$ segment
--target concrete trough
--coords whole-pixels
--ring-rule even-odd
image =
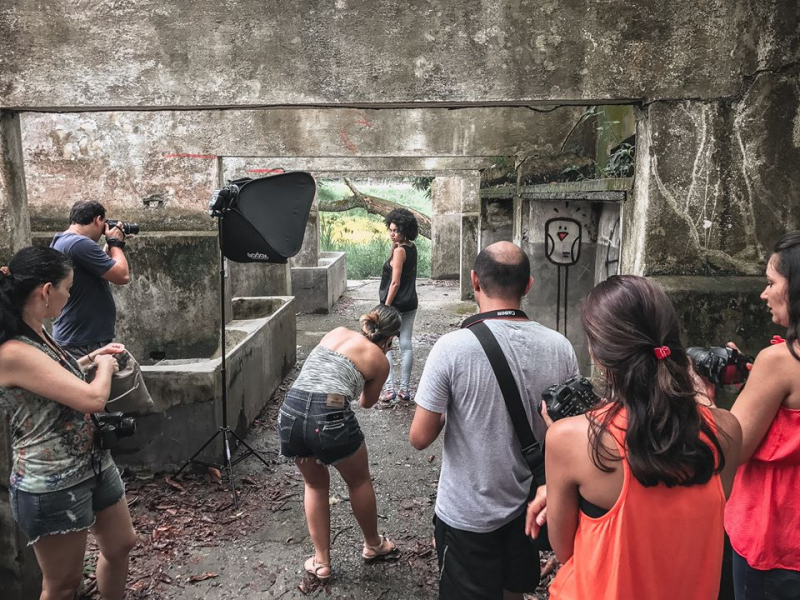
[[[346,254],[342,252],[320,252],[317,266],[311,267],[292,266],[291,271],[292,291],[295,296],[297,311],[303,313],[318,313],[327,314],[345,291],[347,286]]]
[[[134,436],[122,439],[114,454],[118,465],[139,469],[172,471],[178,468],[196,452],[222,425],[221,357],[218,350],[213,356],[202,358],[191,357],[166,360],[142,368],[147,385],[155,403],[155,412],[137,418],[138,431]],[[227,424],[239,435],[244,437],[253,421],[265,406],[280,383],[296,362],[296,310],[294,297],[275,296],[271,297],[239,297],[232,300],[233,318],[226,327],[226,363],[228,384],[227,405]],[[222,455],[221,437],[206,448],[198,458],[210,462],[219,462]]]

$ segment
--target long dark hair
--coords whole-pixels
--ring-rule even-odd
[[[696,391],[689,369],[688,359],[680,340],[678,322],[673,306],[663,290],[656,284],[642,277],[625,275],[610,277],[592,290],[583,303],[581,317],[594,359],[606,370],[608,410],[589,413],[592,460],[597,467],[606,472],[612,471],[609,461],[617,460],[603,443],[603,433],[608,430],[614,417],[624,408],[628,419],[625,433],[626,457],[633,474],[642,485],[649,487],[659,484],[688,486],[704,483],[724,468],[725,458],[713,426],[702,416],[695,399]],[[655,348],[669,347],[671,355],[659,361]]]
[[[29,246],[18,251],[10,260],[7,269],[10,274],[5,273],[6,269],[0,270],[0,344],[19,334],[22,319],[22,311],[31,293],[39,286],[46,283],[56,285],[68,276],[72,266],[70,259],[59,251],[49,248]]]
[[[789,316],[789,324],[786,335],[787,347],[794,358],[800,361],[800,357],[795,347],[800,331],[800,231],[794,231],[784,234],[775,245],[773,255],[776,259],[773,264],[776,271],[788,280],[788,296],[787,300]]]

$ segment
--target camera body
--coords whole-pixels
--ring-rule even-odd
[[[752,363],[755,359],[741,353],[737,350],[728,346],[707,348],[697,347],[688,347],[686,352],[693,362],[695,371],[700,375],[715,384],[727,385],[745,382],[749,373],[746,367],[747,363]]]
[[[549,417],[554,421],[567,417],[584,414],[598,403],[601,399],[594,393],[592,385],[588,379],[577,374],[564,383],[552,385],[543,391],[542,395]]]
[[[137,429],[135,420],[131,417],[127,417],[121,412],[113,413],[99,413],[92,415],[97,429],[96,436],[96,442],[101,450],[109,450],[115,447],[121,438],[131,436],[135,434]]]
[[[140,230],[140,226],[136,223],[119,221],[120,220],[107,219],[106,222],[109,228],[113,228],[119,226],[125,235],[135,235],[139,234]]]

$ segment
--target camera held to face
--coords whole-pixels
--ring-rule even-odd
[[[119,227],[125,235],[135,235],[139,234],[140,230],[140,226],[136,223],[119,221],[120,220],[107,219],[106,222],[109,228]]]
[[[95,438],[100,450],[109,450],[115,447],[121,438],[131,436],[135,434],[137,430],[136,424],[134,418],[130,417],[125,417],[123,413],[119,412],[113,413],[99,413],[92,416],[97,429]]]
[[[686,352],[693,362],[695,371],[701,376],[716,384],[726,385],[742,383],[746,380],[749,373],[746,364],[754,362],[753,358],[742,354],[736,349],[726,346],[709,348],[695,347],[688,347]]]
[[[554,421],[567,417],[580,415],[585,413],[599,403],[600,399],[594,392],[592,385],[587,378],[578,375],[573,377],[564,383],[550,386],[541,394],[550,418]]]

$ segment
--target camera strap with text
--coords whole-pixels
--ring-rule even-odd
[[[523,456],[533,475],[534,481],[537,487],[545,484],[545,476],[544,455],[540,445],[536,439],[527,418],[522,402],[517,385],[509,365],[499,344],[487,325],[482,320],[464,325],[473,332],[481,344],[488,358],[496,377],[520,444]]]

